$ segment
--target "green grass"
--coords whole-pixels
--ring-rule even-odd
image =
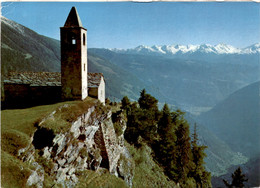
[[[92,105],[97,102],[96,99],[88,98],[84,102],[76,101],[64,102],[50,105],[40,106],[25,109],[7,110],[2,110],[1,139],[2,144],[1,147],[2,151],[1,170],[2,187],[9,188],[17,188],[26,186],[26,182],[34,167],[27,162],[23,162],[17,158],[18,150],[27,146],[31,143],[31,138],[36,130],[35,124],[39,123],[44,117],[46,117],[56,109],[55,120],[48,120],[40,126],[53,130],[55,134],[61,131],[67,131],[69,127],[69,122],[76,120],[76,118],[87,110]],[[172,187],[175,185],[172,181],[168,181],[162,170],[152,159],[151,153],[146,145],[138,149],[126,143],[135,163],[135,170],[133,182],[133,187]],[[76,187],[78,188],[89,187],[116,188],[127,187],[125,182],[122,179],[110,174],[107,169],[101,169],[96,172],[89,170],[81,172],[77,172],[79,182]],[[37,155],[38,151],[36,149],[35,157],[36,161],[43,166],[46,172],[45,173],[44,187],[60,187],[60,185],[55,185],[54,180],[54,176],[50,174],[50,168],[47,168],[52,165]],[[95,113],[103,113],[110,109],[115,111],[119,109],[119,106],[109,107],[111,106],[102,107],[102,105],[98,105]],[[86,155],[86,151],[82,151],[80,155]],[[70,106],[61,108],[60,107],[66,104]]]
[[[161,187],[174,187],[177,185],[172,181],[170,181],[166,175],[164,173],[162,168],[160,168],[158,164],[152,159],[151,150],[148,146],[144,144],[139,148],[138,149],[133,146],[126,143],[126,146],[130,152],[135,162],[135,171],[133,181],[133,188],[140,188]]]
[[[64,102],[50,105],[46,105],[29,108],[25,109],[5,110],[1,111],[1,129],[2,133],[8,130],[12,130],[13,129],[17,131],[21,132],[31,137],[35,130],[34,124],[38,121],[45,117],[55,110],[59,107],[64,105],[65,104],[69,104],[71,105],[79,103],[81,101],[71,101],[69,102]]]
[[[30,175],[34,167],[27,162],[23,162],[17,158],[18,150],[27,146],[31,143],[31,138],[38,127],[34,126],[44,118],[50,115],[54,111],[56,111],[54,120],[50,119],[46,120],[47,121],[40,126],[52,130],[56,133],[68,131],[69,123],[76,120],[80,115],[87,111],[88,108],[97,103],[97,100],[88,97],[84,102],[78,101],[73,101],[65,102],[49,105],[39,106],[25,109],[5,110],[1,111],[1,143],[2,141],[1,150],[2,159],[1,162],[1,172],[2,187],[9,188],[17,188],[26,186],[26,182]],[[122,188],[127,187],[124,181],[121,179],[109,174],[108,170],[104,169],[98,172],[87,170],[78,174],[79,182],[76,187],[101,187],[114,188],[118,187]],[[50,173],[52,164],[47,161],[38,155],[39,151],[36,150],[35,154],[35,158],[38,163],[44,167],[45,173],[44,187],[62,187],[54,183],[54,177]],[[98,113],[103,113],[108,107],[103,107],[99,104],[96,110]],[[66,107],[63,106],[67,104],[70,105]]]
[[[86,188],[84,187],[93,188],[127,188],[126,184],[123,179],[118,178],[115,176],[110,174],[107,169],[101,169],[96,172],[90,170],[86,170],[78,173],[79,178],[79,182],[76,187],[77,188]]]
[[[18,150],[27,146],[30,142],[32,136],[36,129],[35,123],[48,115],[59,107],[65,104],[75,105],[80,101],[72,101],[70,102],[66,102],[49,105],[40,106],[24,109],[9,110],[5,110],[1,111],[1,140],[2,144],[1,149],[12,155],[16,156]]]
[[[83,101],[84,102],[77,101],[71,102],[69,106],[64,106],[63,104],[63,107],[57,109],[55,114],[54,115],[54,119],[52,118],[47,119],[41,126],[42,127],[53,130],[55,134],[57,134],[63,132],[63,133],[69,131],[71,122],[76,121],[78,117],[84,113],[86,113],[88,109],[92,106],[97,103],[97,100],[89,97],[88,98]],[[37,119],[39,120],[34,123],[39,124],[42,118],[41,119]]]
[[[12,188],[25,187],[26,183],[27,180],[31,173],[30,170],[30,165],[29,165],[26,163],[24,163],[20,160],[11,155],[4,151],[1,151],[1,181],[2,187],[7,188]]]
[[[1,171],[2,187],[8,187],[12,188],[17,187],[25,187],[26,182],[28,178],[31,173],[30,169],[34,169],[27,163],[25,163],[18,159],[18,150],[27,146],[31,143],[31,138],[36,130],[35,124],[40,122],[43,118],[47,116],[54,111],[57,110],[57,114],[54,117],[59,119],[52,122],[48,120],[46,124],[43,125],[44,127],[49,129],[53,129],[55,133],[61,130],[66,131],[68,126],[67,122],[60,117],[69,117],[72,121],[72,117],[76,117],[79,113],[83,113],[84,110],[96,102],[96,99],[88,98],[82,102],[80,101],[73,101],[65,102],[49,105],[38,106],[30,108],[24,109],[5,110],[1,111],[1,159]],[[52,184],[53,178],[46,175],[46,185]],[[67,104],[71,107],[63,108],[62,112],[58,110],[58,108]],[[79,109],[81,110],[74,110]]]

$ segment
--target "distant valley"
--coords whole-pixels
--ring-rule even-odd
[[[156,55],[154,51],[148,51],[144,52],[138,48],[140,50],[117,50],[113,49],[113,51],[106,49],[89,49],[89,51],[98,54],[116,65],[130,72],[146,84],[155,87],[169,99],[174,99],[182,109],[193,113],[207,110],[221,101],[237,90],[260,79],[259,70],[259,52],[255,49],[255,53],[241,54],[221,54],[201,52],[194,51],[196,52],[192,53],[200,56],[187,57],[187,53],[181,54],[171,54],[171,56],[161,53]],[[259,49],[258,45],[255,45],[255,48]],[[164,101],[170,104],[172,103],[168,101]]]
[[[218,137],[227,143],[233,150],[238,151],[249,157],[254,157],[259,156],[260,152],[260,144],[259,140],[260,136],[260,128],[259,124],[260,120],[260,96],[259,94],[260,82],[256,82],[239,90],[235,92],[223,101],[215,106],[213,109],[207,112],[203,113],[199,116],[198,120],[210,130],[215,133]]]

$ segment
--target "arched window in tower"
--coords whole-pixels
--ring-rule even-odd
[[[75,45],[76,43],[76,39],[72,39],[72,44]]]
[[[85,39],[86,41],[85,33],[83,33],[83,45],[85,45]]]
[[[75,45],[76,43],[76,38],[73,34],[72,36],[72,40],[71,38],[72,42],[71,40],[72,45]]]

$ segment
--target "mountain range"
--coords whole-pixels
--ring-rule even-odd
[[[237,48],[230,45],[224,44],[212,45],[208,44],[196,45],[178,45],[180,44],[174,45],[157,45],[149,46],[141,45],[135,48],[129,49],[111,49],[109,50],[122,53],[137,54],[158,54],[168,55],[185,54],[200,53],[204,53],[223,54],[259,54],[260,52],[260,43],[256,43],[256,44],[249,46],[245,48]]]
[[[178,103],[179,107],[187,111],[195,113],[199,113],[204,110],[211,108],[237,90],[260,79],[259,70],[260,66],[259,61],[259,54],[227,54],[223,55],[200,53],[202,54],[193,54],[193,57],[189,57],[185,55],[170,56],[164,55],[155,55],[152,53],[127,53],[119,51],[112,51],[108,49],[89,49],[89,51],[97,54],[101,57],[108,60],[112,63],[129,72],[134,75],[147,85],[155,87],[166,96],[165,102],[172,104],[167,99],[173,99]]]
[[[224,140],[220,134],[215,133],[215,128],[220,127],[224,133],[226,131],[233,131],[237,129],[232,123],[232,119],[240,118],[241,113],[234,113],[229,121],[230,125],[226,124],[221,125],[217,124],[209,124],[202,118],[208,115],[203,113],[198,117],[194,116],[195,111],[201,112],[206,109],[212,108],[211,117],[217,116],[218,112],[228,107],[228,101],[234,99],[238,103],[244,102],[245,105],[250,98],[246,96],[255,91],[255,89],[250,89],[249,85],[260,80],[259,71],[259,52],[253,53],[238,53],[222,54],[199,52],[190,54],[194,58],[189,58],[183,54],[178,56],[171,54],[171,56],[165,55],[156,55],[152,53],[129,53],[125,51],[106,49],[88,49],[88,68],[90,72],[102,72],[106,80],[106,95],[112,100],[120,100],[123,96],[127,95],[130,99],[135,100],[139,97],[139,93],[144,87],[151,94],[159,99],[160,103],[166,102],[175,108],[185,109],[191,111],[186,116],[191,126],[191,130],[194,123],[199,121],[198,128],[200,143],[208,146],[206,164],[207,168],[215,175],[225,174],[230,166],[245,163],[248,158],[230,143],[230,140]],[[59,41],[40,35],[29,29],[4,17],[1,17],[2,26],[1,31],[2,38],[1,45],[2,52],[1,57],[2,75],[6,74],[10,71],[47,71],[56,72],[60,71],[60,45]],[[245,116],[248,114],[248,122],[252,118],[251,122],[259,122],[254,113],[252,116],[244,110]],[[240,93],[239,89],[248,90],[243,97],[236,97],[236,92]],[[218,110],[213,109],[222,101],[224,106]],[[257,45],[252,46],[252,51],[257,51]],[[253,97],[252,102],[257,102],[257,98]],[[244,109],[254,107],[250,106],[244,106]],[[235,108],[242,108],[238,104]],[[226,129],[226,126],[230,126],[230,129]],[[232,105],[228,110],[232,110]]]

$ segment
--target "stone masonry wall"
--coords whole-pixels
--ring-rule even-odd
[[[29,107],[37,105],[50,104],[61,101],[60,92],[61,94],[61,86],[31,86],[28,84],[9,84],[5,83],[4,86],[4,100],[2,103],[2,107],[3,109],[8,108],[22,108]]]

